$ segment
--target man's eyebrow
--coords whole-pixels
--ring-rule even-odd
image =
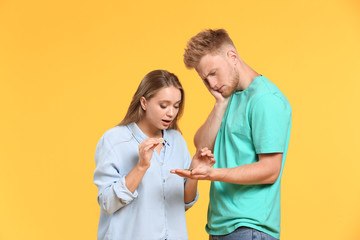
[[[206,78],[216,70],[217,69],[212,69],[206,74],[208,75],[204,75],[206,76],[202,78],[204,81],[208,79]]]

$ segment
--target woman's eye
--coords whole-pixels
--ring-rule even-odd
[[[178,105],[176,106],[173,107],[177,109],[181,106]]]
[[[166,105],[160,105],[161,108],[164,109],[166,108]]]

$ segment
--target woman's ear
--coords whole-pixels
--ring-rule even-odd
[[[147,103],[146,99],[143,97],[140,98],[140,103],[143,110],[146,111]]]

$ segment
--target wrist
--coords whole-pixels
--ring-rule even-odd
[[[229,98],[223,98],[221,99],[216,99],[215,106],[216,107],[224,108],[224,107],[226,108],[229,101]]]
[[[140,172],[146,172],[147,170],[150,166],[142,165],[144,164],[136,163],[138,164],[134,167]]]
[[[209,173],[208,171],[209,175],[208,173],[209,179],[211,181],[218,181],[217,172],[218,172],[217,170],[219,169],[214,168],[210,168]]]

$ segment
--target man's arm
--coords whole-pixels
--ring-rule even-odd
[[[245,165],[233,168],[227,168],[211,169],[209,176],[211,181],[218,181],[239,184],[251,185],[260,184],[271,184],[275,182],[279,176],[281,170],[282,160],[283,153],[271,153],[267,154],[259,154],[259,161],[255,163]]]
[[[211,88],[208,81],[203,79],[203,83],[211,94],[216,100],[214,107],[208,117],[204,124],[198,129],[194,137],[194,144],[197,149],[205,148],[206,146],[209,150],[213,151],[214,146],[217,134],[220,128],[222,120],[226,110],[230,97],[225,97],[219,92]]]
[[[221,125],[222,120],[226,110],[228,102],[229,99],[224,99],[224,98],[220,100],[217,100],[212,110],[204,124],[198,129],[194,137],[194,143],[196,148],[199,149],[206,147],[211,150],[213,151],[214,146],[216,137]]]
[[[179,169],[175,170],[175,173],[183,177],[200,180],[206,180],[226,182],[230,183],[239,184],[249,185],[262,184],[271,184],[275,182],[279,176],[281,169],[283,153],[269,153],[265,154],[259,154],[259,161],[255,163],[240,166],[232,168],[216,168],[204,167],[196,168],[190,172]]]

